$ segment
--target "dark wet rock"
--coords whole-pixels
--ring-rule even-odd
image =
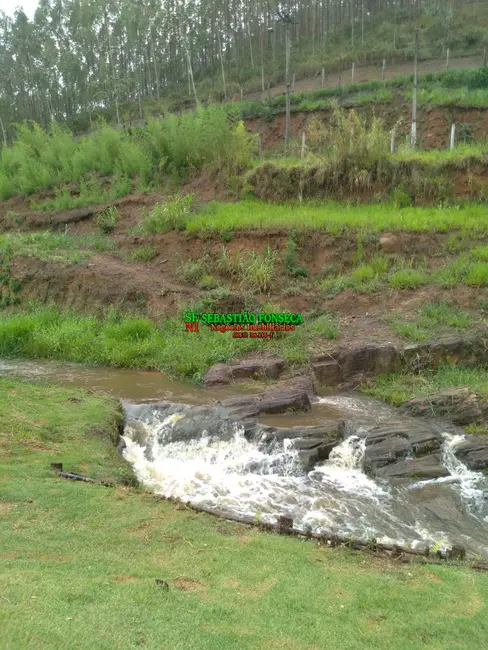
[[[337,391],[355,391],[370,378],[373,377],[373,373],[364,374],[366,373],[357,373],[345,381],[341,382],[337,387]]]
[[[204,379],[205,386],[225,385],[230,383],[232,379],[244,379],[248,378],[257,379],[263,378],[270,379],[278,379],[284,370],[286,365],[286,361],[278,357],[265,357],[261,358],[250,358],[229,364],[219,363],[211,367],[206,373]]]
[[[443,391],[429,396],[411,399],[404,404],[399,410],[409,416],[430,418],[435,417],[445,418],[458,425],[464,425],[481,422],[488,417],[488,401],[484,399],[478,394],[471,391],[467,388],[456,388]]]
[[[399,371],[402,365],[400,350],[394,345],[390,343],[380,345],[370,344],[342,351],[339,353],[337,361],[342,370],[342,379],[346,380],[360,373],[371,373],[375,375],[382,374],[387,374]]]
[[[388,479],[431,479],[445,477],[450,475],[449,471],[442,464],[441,454],[433,454],[423,457],[403,460],[378,468],[374,474],[378,477]]]
[[[335,361],[330,359],[322,361],[317,361],[312,364],[313,371],[317,381],[321,384],[330,387],[334,387],[338,385],[341,379],[341,369],[339,364]]]
[[[488,468],[488,440],[484,437],[476,437],[472,436],[455,448],[454,453],[470,470],[481,471]]]
[[[284,413],[288,411],[300,411],[309,410],[311,406],[309,395],[307,391],[300,387],[295,388],[282,388],[272,389],[260,395],[252,396],[245,396],[228,399],[220,403],[221,408],[226,412],[228,417],[235,420],[255,417],[262,413],[270,414],[277,413]]]
[[[206,373],[204,378],[204,382],[205,386],[209,386],[224,385],[229,384],[231,380],[231,370],[228,365],[223,363],[219,363],[211,367]]]
[[[165,443],[176,442],[186,442],[190,440],[197,439],[204,435],[214,436],[223,440],[230,440],[235,433],[235,423],[229,416],[227,412],[220,412],[219,408],[214,406],[191,406],[166,402],[161,402],[156,404],[148,404],[129,407],[128,419],[132,428],[136,430],[137,442],[143,444],[140,440],[141,422],[150,425],[167,421],[168,425],[161,430],[160,441]],[[134,424],[133,419],[138,420]]]
[[[258,425],[255,432],[255,438],[262,450],[271,450],[282,444],[285,439],[291,440],[292,448],[298,451],[298,455],[303,468],[307,470],[313,469],[315,465],[328,459],[331,451],[344,439],[344,421],[338,420],[331,420],[315,426],[298,426],[290,428],[277,428]]]
[[[277,379],[283,371],[286,364],[285,360],[278,357],[267,357],[244,360],[230,365],[230,373],[233,378],[260,378]]]
[[[365,470],[372,475],[384,476],[386,472],[383,468],[408,458],[425,456],[439,450],[442,444],[442,431],[435,426],[431,426],[427,423],[420,425],[414,420],[406,419],[404,420],[393,420],[369,428],[366,433],[366,447],[364,461]]]

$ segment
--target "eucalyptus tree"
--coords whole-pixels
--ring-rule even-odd
[[[182,96],[187,86],[193,99],[233,96],[237,85],[260,88],[264,98],[266,84],[289,83],[292,73],[319,74],[327,60],[347,56],[351,62],[368,56],[372,44],[370,26],[383,20],[391,32],[391,44],[411,51],[419,8],[432,16],[443,33],[444,47],[448,47],[455,25],[457,8],[471,0],[283,0],[111,0],[40,0],[32,21],[19,9],[9,16],[0,11],[0,117],[7,136],[12,132],[10,125],[28,118],[47,126],[54,118],[84,125],[103,109],[121,121],[128,106],[134,106],[142,118],[147,99],[165,100]],[[285,20],[276,20],[276,11],[284,8],[294,21],[288,26]],[[385,50],[390,36],[384,35]]]

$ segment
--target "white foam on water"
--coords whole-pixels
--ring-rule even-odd
[[[453,477],[457,479],[460,494],[466,505],[473,512],[478,512],[482,509],[485,502],[483,486],[486,483],[486,479],[482,473],[469,470],[465,464],[455,456],[455,448],[467,439],[463,435],[443,434],[445,442],[442,449],[443,463]]]
[[[412,492],[406,488],[401,491],[383,482],[377,483],[362,471],[366,440],[359,436],[351,436],[333,449],[328,460],[307,473],[302,470],[293,440],[286,440],[267,453],[261,450],[258,443],[246,440],[243,429],[236,428],[231,440],[222,440],[203,430],[200,438],[184,442],[171,442],[171,429],[183,414],[175,414],[161,421],[156,418],[148,424],[138,421],[136,426],[144,428],[146,445],[142,446],[132,439],[138,436],[128,423],[126,427],[124,456],[132,465],[138,480],[156,493],[208,508],[243,516],[259,517],[263,521],[273,522],[282,514],[293,516],[295,528],[317,532],[328,531],[364,539],[375,537],[379,542],[400,544],[415,547],[435,544],[442,549],[452,545],[446,532],[438,531],[439,521],[432,522],[412,498]],[[455,481],[450,489],[455,489],[466,503],[475,506],[481,502],[483,493],[479,484],[483,476],[471,471],[455,457],[453,449],[464,439],[446,434],[442,451],[445,465],[451,473],[450,482]],[[412,485],[420,490],[434,481],[424,481]]]

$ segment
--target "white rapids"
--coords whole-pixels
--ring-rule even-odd
[[[484,497],[485,478],[481,473],[471,472],[454,456],[453,449],[463,438],[446,435],[443,449],[444,461],[451,474],[450,478],[413,483],[407,486],[397,487],[371,479],[362,470],[365,441],[357,436],[350,436],[332,451],[328,460],[307,473],[302,470],[291,439],[270,453],[263,453],[256,442],[248,442],[242,429],[236,428],[233,438],[227,441],[219,440],[203,430],[201,437],[187,442],[168,442],[171,428],[181,415],[175,414],[161,421],[155,418],[148,424],[138,422],[145,430],[147,444],[140,446],[130,424],[126,425],[124,457],[130,462],[139,481],[157,494],[180,499],[194,505],[242,516],[251,516],[272,524],[281,514],[293,517],[295,527],[305,531],[321,532],[326,531],[363,539],[375,538],[385,543],[391,542],[419,547],[436,545],[440,549],[460,542],[471,551],[487,555],[488,511]],[[437,505],[440,498],[448,498],[453,515],[443,520]]]

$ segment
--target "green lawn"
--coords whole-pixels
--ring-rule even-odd
[[[263,533],[164,503],[138,489],[123,486],[121,479],[128,476],[127,467],[117,456],[110,440],[117,418],[116,404],[109,399],[84,392],[0,379],[0,612],[1,646],[4,650],[85,648],[105,650],[124,648],[255,650],[268,648],[355,650],[472,649],[486,647],[488,636],[488,576],[463,569],[436,566],[400,565],[349,551],[324,549],[313,543]],[[50,461],[63,461],[66,468],[120,481],[114,488],[63,481],[50,472]],[[169,582],[169,590],[155,584],[157,579]]]
[[[353,230],[359,230],[365,233],[376,233],[385,231],[430,232],[434,231],[447,232],[451,230],[460,230],[476,233],[488,233],[488,212],[485,205],[475,204],[447,207],[411,207],[399,208],[387,203],[367,204],[356,206],[334,201],[301,203],[291,202],[279,204],[249,199],[234,203],[213,202],[203,207],[197,215],[187,223],[186,230],[191,232],[212,231],[218,232],[250,229],[273,228],[283,228],[301,230],[321,230],[332,234],[349,233]]]

